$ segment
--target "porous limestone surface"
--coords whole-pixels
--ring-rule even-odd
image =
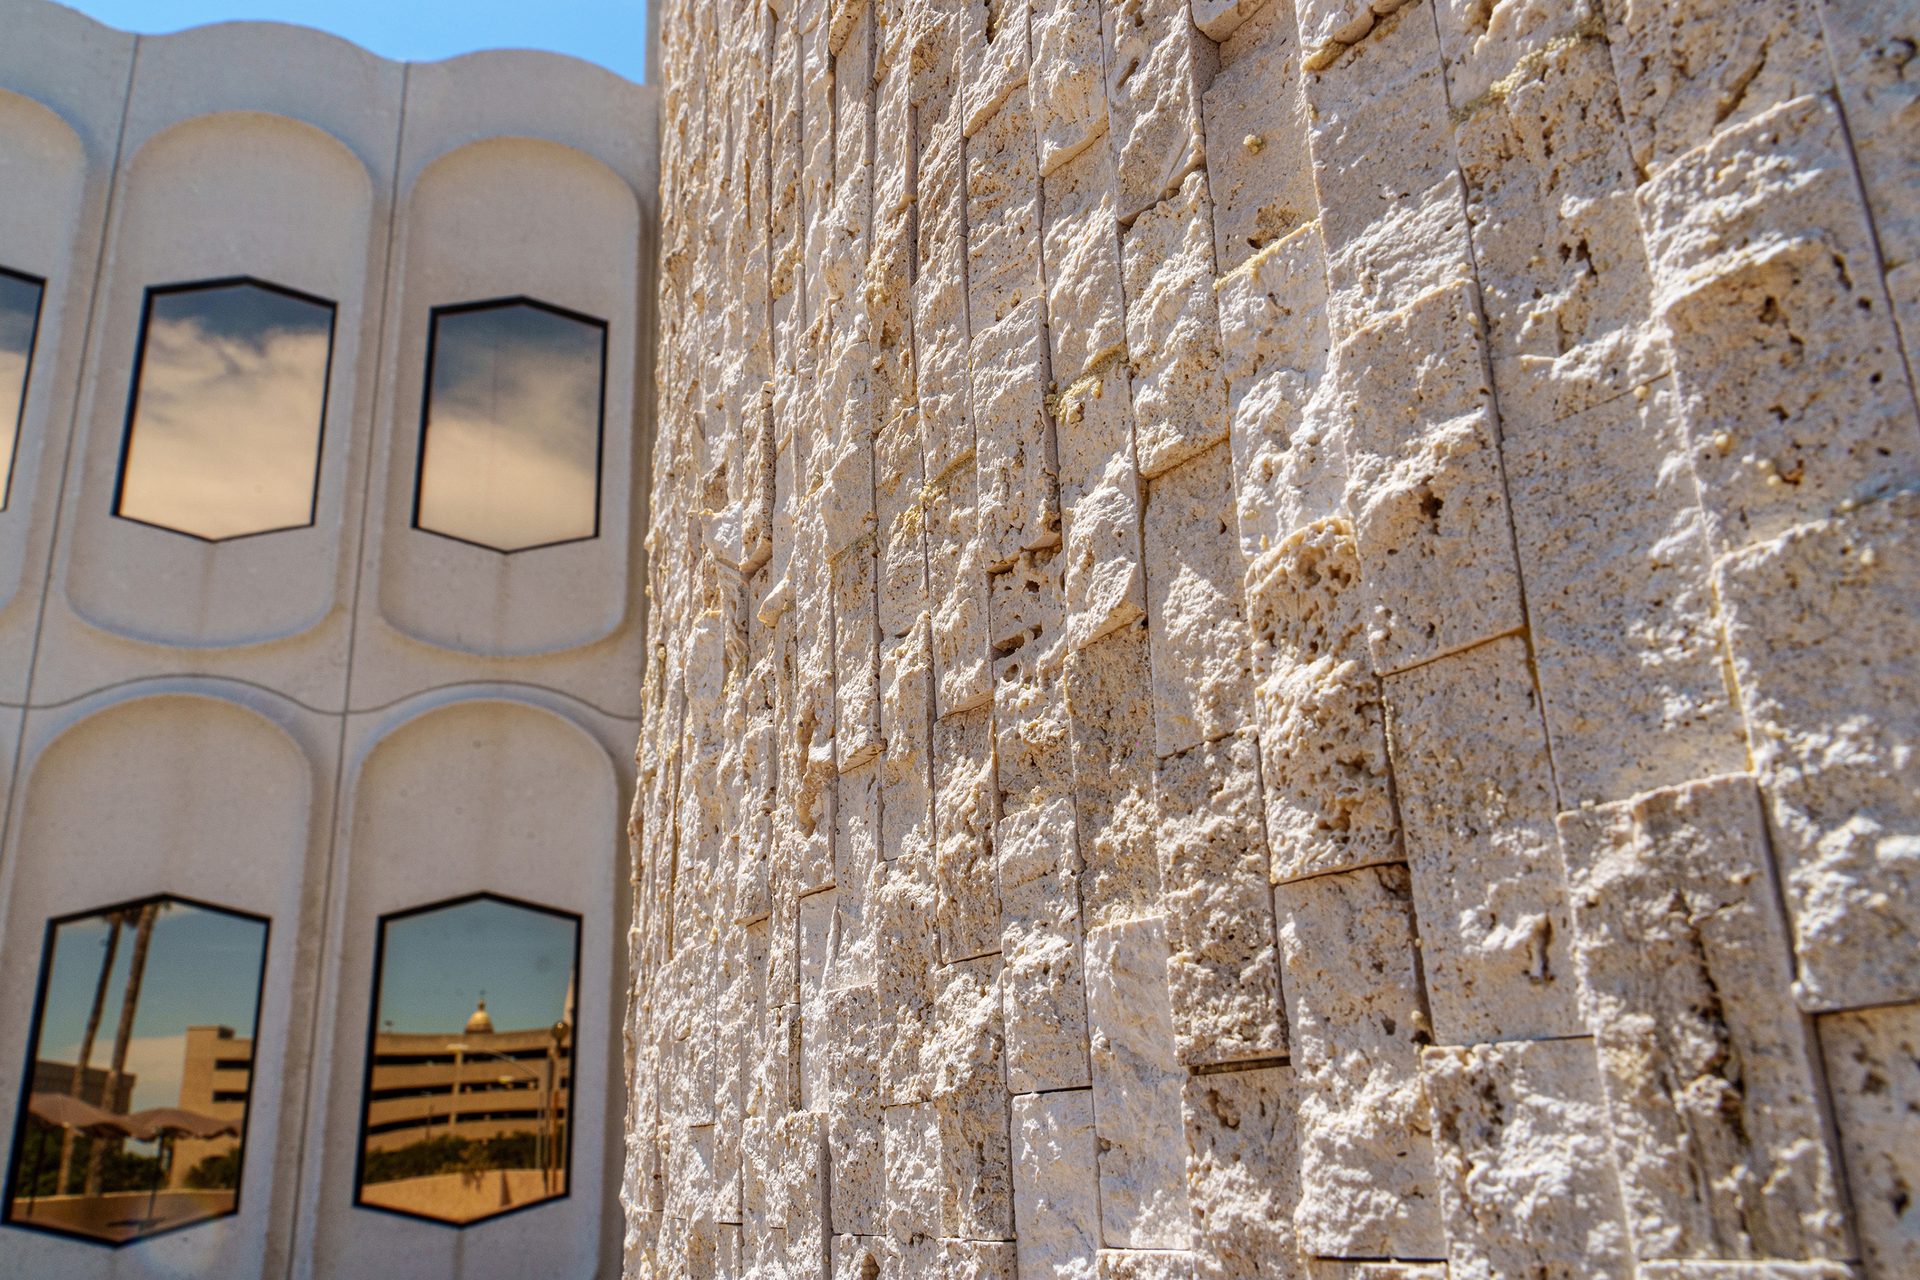
[[[636,800],[626,1188],[628,1275],[775,1280],[1914,1280],[1920,1249],[1920,451],[1920,2],[1893,0],[659,0],[664,83],[645,723]]]

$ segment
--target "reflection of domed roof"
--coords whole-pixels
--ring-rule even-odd
[[[467,1034],[491,1034],[495,1031],[491,1018],[487,1011],[484,998],[481,998],[475,1011],[468,1019],[465,1030]]]

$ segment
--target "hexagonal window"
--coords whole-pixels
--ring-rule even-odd
[[[119,1246],[238,1212],[269,924],[264,918],[168,895],[56,919],[48,924],[29,1052],[29,1084],[20,1103],[6,1192],[5,1223]]]
[[[212,541],[305,527],[313,523],[330,371],[335,304],[271,284],[241,279],[150,289],[147,297],[114,513],[129,520]]]
[[[432,314],[425,407],[413,522],[416,528],[505,553],[594,538],[598,535],[607,324],[523,297],[438,309]]]
[[[368,1062],[366,1066],[356,1204],[460,1227],[563,1197],[569,1193],[579,916],[487,893],[384,916],[380,922]]]
[[[44,290],[44,281],[0,267],[0,509],[4,509],[10,498],[11,479],[19,432],[23,421]]]

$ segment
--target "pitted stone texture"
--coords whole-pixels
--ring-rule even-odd
[[[938,721],[933,732],[936,806],[936,925],[943,962],[952,963],[1000,950],[1000,914],[993,843],[993,765],[990,709],[982,708]]]
[[[1292,1223],[1299,1196],[1297,1115],[1299,1098],[1293,1071],[1287,1066],[1193,1076],[1186,1084],[1184,1110],[1188,1145],[1188,1185],[1195,1216],[1195,1280],[1305,1280],[1305,1269],[1295,1245]]]
[[[1628,133],[1638,168],[1652,174],[1682,154],[1794,97],[1828,90],[1832,83],[1815,0],[1764,0],[1735,12],[1707,0],[1672,0],[1658,5],[1636,0],[1602,0]]]
[[[1380,687],[1366,652],[1364,598],[1351,524],[1330,517],[1300,530],[1254,562],[1247,575],[1247,605],[1252,636],[1267,826],[1274,882],[1404,860],[1392,791]]]
[[[1414,890],[1423,932],[1423,954],[1436,1041],[1445,1044],[1574,1035],[1582,1032],[1568,942],[1569,930],[1560,853],[1554,832],[1554,793],[1549,758],[1523,640],[1509,637],[1386,680],[1389,727]]]
[[[1131,366],[1137,459],[1141,476],[1151,479],[1227,438],[1230,423],[1215,290],[1213,211],[1205,172],[1195,172],[1167,199],[1146,209],[1124,234],[1123,260],[1127,323],[1126,340]]]
[[[1186,1072],[1176,1053],[1173,1015],[1167,988],[1168,940],[1164,921],[1155,917],[1090,930],[1087,946],[1089,1020],[1092,1032],[1093,1105],[1097,1116],[1102,1240],[1110,1247],[1172,1249],[1189,1245],[1192,1228],[1186,1182],[1181,1095]]]
[[[1217,289],[1230,407],[1241,547],[1249,561],[1311,521],[1335,513],[1341,503],[1351,418],[1340,398],[1341,378],[1331,375],[1324,255],[1317,224],[1303,228],[1261,251],[1219,282]]]
[[[1425,1049],[1422,1066],[1433,1107],[1452,1277],[1552,1276],[1583,1280],[1632,1280],[1634,1270],[1620,1192],[1606,1146],[1606,1114],[1591,1041],[1573,1040]]]
[[[1065,659],[1065,681],[1073,738],[1075,815],[1083,867],[1081,890],[1088,930],[1149,916],[1159,911],[1161,881],[1156,850],[1157,813],[1154,790],[1154,728],[1149,638],[1143,624],[1125,627]]]
[[[1640,193],[1659,311],[1670,333],[1683,416],[1717,552],[1738,548],[1913,481],[1920,438],[1911,387],[1903,380],[1899,342],[1839,113],[1829,97],[1814,96],[1787,101],[1677,160]]]
[[[1433,1040],[1422,996],[1410,884],[1404,867],[1381,867],[1318,877],[1278,887],[1275,892],[1293,1062],[1302,1094],[1299,1112],[1301,1198],[1294,1225],[1303,1254],[1338,1257],[1438,1256],[1444,1253],[1430,1111],[1419,1069],[1419,1047]]]
[[[1443,1263],[1353,1262],[1325,1259],[1312,1259],[1308,1265],[1308,1280],[1448,1280],[1448,1267]]]
[[[1465,648],[1521,626],[1521,590],[1478,317],[1470,285],[1459,284],[1428,294],[1347,342],[1339,358],[1356,416],[1348,458],[1347,489],[1363,570],[1377,598],[1371,643],[1375,666],[1384,674]]]
[[[1724,677],[1705,531],[1668,380],[1543,428],[1506,425],[1504,449],[1516,537],[1524,572],[1536,663],[1563,807],[1624,799],[1640,791],[1746,767],[1744,731]]]
[[[1911,1005],[1829,1015],[1819,1022],[1864,1268],[1868,1280],[1886,1280],[1920,1273],[1920,1210],[1912,1191],[1920,1182],[1920,1007]]]
[[[1920,999],[1920,968],[1912,960],[1920,941],[1920,674],[1913,659],[1920,636],[1914,601],[1920,598],[1920,494],[1906,493],[1742,551],[1721,562],[1717,584],[1728,614],[1728,643],[1748,722],[1754,764],[1769,804],[1776,852],[1793,926],[1800,971],[1795,991],[1809,1008],[1822,1009]]]
[[[1127,378],[1117,355],[1063,389],[1057,397],[1057,436],[1060,461],[1060,498],[1065,524],[1067,643],[1077,650],[1145,615],[1145,559],[1141,544],[1142,492],[1133,457]]]
[[[1111,158],[1104,147],[1081,152],[1047,176],[1044,185],[1044,252],[1053,371],[1064,387],[1125,350],[1126,336],[1120,235],[1114,219]]]
[[[1193,27],[1188,0],[1115,0],[1102,6],[1110,146],[1114,157],[1116,209],[1123,223],[1172,193],[1186,176],[1205,162],[1201,98],[1217,66],[1217,49]]]
[[[1221,66],[1203,100],[1210,147],[1208,169],[1214,212],[1217,263],[1222,272],[1231,271],[1256,253],[1318,218],[1318,201],[1307,144],[1307,126],[1296,32],[1289,1],[1268,4],[1266,0],[1211,0],[1221,28],[1229,17],[1236,19],[1234,32],[1210,36],[1222,41]],[[1197,0],[1194,17],[1205,29],[1200,10],[1209,0]]]
[[[1044,305],[1035,297],[1012,307],[1004,319],[983,330],[976,310],[972,358],[972,398],[977,441],[981,554],[991,569],[1007,565],[1024,549],[1058,545],[1060,534],[1057,451],[1046,405],[1048,353]]]
[[[939,1133],[941,1232],[946,1236],[974,1240],[1008,1240],[1013,1238],[1012,1174],[1009,1129],[1009,1099],[1005,1089],[1005,1047],[999,956],[989,956],[946,967],[939,976],[940,988],[931,1035],[927,1045],[931,1102]]]
[[[1083,1089],[1014,1098],[1012,1108],[1016,1218],[1023,1227],[1017,1250],[1020,1275],[1059,1277],[1063,1280],[1096,1280],[1101,1227],[1096,1169],[1096,1139],[1092,1095]]]
[[[1180,1057],[1189,1067],[1286,1056],[1287,1040],[1279,983],[1267,844],[1262,814],[1258,735],[1248,731],[1164,759],[1159,766],[1160,847],[1170,949],[1168,978]]]
[[[1452,0],[1438,8],[1479,283],[1487,319],[1489,349],[1503,420],[1543,427],[1630,391],[1666,371],[1667,354],[1652,320],[1647,259],[1633,197],[1639,180],[1629,151],[1597,0],[1512,2],[1490,7]]]
[[[1008,1089],[1015,1094],[1084,1087],[1090,1083],[1081,927],[1077,887],[1070,872],[1054,872],[1002,889]]]
[[[1779,999],[1792,980],[1791,956],[1769,873],[1765,826],[1754,782],[1741,775],[1648,794],[1619,804],[1565,814],[1560,820],[1574,914],[1575,950],[1608,1095],[1610,1133],[1641,1258],[1845,1258],[1849,1250],[1835,1162],[1828,1146],[1815,1083],[1817,1050],[1802,1015]]]
[[[1860,1271],[1850,1264],[1838,1262],[1801,1262],[1768,1261],[1764,1262],[1669,1262],[1644,1264],[1638,1273],[1642,1280],[1860,1280]]]
[[[1262,12],[1267,0],[1192,0],[1192,15],[1195,26],[1215,42],[1224,42],[1234,35],[1248,19]]]
[[[1193,1255],[1184,1251],[1139,1251],[1105,1250],[1099,1256],[1099,1280],[1194,1280]]]
[[[1222,737],[1246,727],[1251,718],[1251,684],[1242,596],[1243,563],[1232,540],[1234,496],[1230,450],[1223,444],[1149,483],[1145,517],[1145,545],[1149,562],[1158,568],[1148,578],[1148,620],[1152,646],[1156,751],[1164,757]]]
[[[1037,136],[1039,173],[1048,176],[1106,134],[1107,114],[1102,59],[1100,0],[1034,0],[1031,21],[1032,61],[1031,98]]]
[[[976,334],[1005,318],[1015,308],[1040,296],[1041,187],[1034,154],[1033,121],[1027,106],[1028,95],[1024,85],[998,106],[967,143],[968,290],[971,327]]]
[[[1883,254],[1890,268],[1920,261],[1920,191],[1912,177],[1920,161],[1920,92],[1916,88],[1915,50],[1920,47],[1920,7],[1911,0],[1821,0],[1820,9],[1828,52],[1837,68],[1839,92],[1846,111],[1850,137]]]

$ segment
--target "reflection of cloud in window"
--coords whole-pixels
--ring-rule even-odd
[[[187,1038],[183,1032],[158,1036],[135,1036],[130,1041],[124,1070],[136,1080],[129,1110],[134,1111],[157,1107],[173,1107],[181,1105]],[[80,1045],[77,1040],[50,1054],[43,1052],[40,1058],[63,1063],[72,1063],[78,1060]],[[97,1069],[105,1065],[97,1051],[93,1066]]]
[[[310,522],[329,353],[331,317],[326,307],[245,285],[154,297],[118,515],[217,539]]]
[[[479,900],[387,923],[379,1014],[383,1029],[406,1033],[459,1032],[483,991],[498,1031],[542,1029],[573,1013],[568,1006],[572,984],[576,924],[573,920],[493,900]]]
[[[506,551],[593,536],[596,532],[603,332],[599,327],[519,304],[437,317],[432,388],[417,518],[418,526]]]

